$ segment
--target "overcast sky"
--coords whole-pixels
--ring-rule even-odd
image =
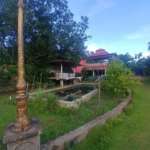
[[[150,0],[68,0],[69,2],[69,6],[71,10],[74,14],[75,19],[78,20],[80,19],[80,16],[88,16],[89,18],[89,27],[88,34],[92,36],[92,38],[88,40],[87,45],[89,50],[94,50],[98,48],[104,48],[111,52],[124,53],[128,52],[133,55],[133,54],[138,53],[143,51],[144,55],[148,55],[147,48],[147,44],[149,40],[150,42]]]

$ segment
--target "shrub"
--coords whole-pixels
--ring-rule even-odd
[[[52,93],[48,93],[47,98],[47,109],[50,111],[54,111],[56,109],[57,105],[57,96],[56,95]]]
[[[36,94],[36,95],[32,97],[30,102],[29,105],[32,109],[32,111],[36,112],[40,112],[41,113],[47,111],[52,111],[56,108],[57,104],[57,101],[56,103],[57,97],[52,93],[47,93],[49,94],[44,93],[41,89],[39,89]]]
[[[73,101],[75,98],[75,96],[74,96],[70,94],[70,96],[69,94],[66,100],[69,101]]]
[[[8,84],[12,79],[13,78],[16,76],[16,71],[17,73],[16,69],[17,70],[15,65],[3,65],[1,66],[0,67],[0,84],[3,86]]]
[[[115,61],[111,62],[108,68],[105,80],[102,81],[102,90],[105,90],[103,91],[112,95],[112,96],[116,96],[118,97],[122,96],[126,96],[127,94],[128,89],[131,88],[131,90],[134,84],[135,86],[136,80],[136,79],[130,69],[129,69],[122,63],[118,61]]]
[[[41,113],[45,111],[46,111],[47,105],[47,104],[44,93],[43,94],[42,90],[39,89],[36,94],[37,95],[34,95],[31,99],[29,103],[29,107],[33,110],[32,111],[36,113],[37,111],[37,113]]]

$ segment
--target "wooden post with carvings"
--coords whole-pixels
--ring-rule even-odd
[[[17,113],[16,130],[19,131],[23,131],[28,129],[29,127],[29,120],[27,114],[27,103],[26,86],[25,76],[24,61],[24,28],[24,7],[23,0],[19,0],[18,5],[18,73],[17,90],[17,94],[16,98],[17,102]]]
[[[23,0],[18,0],[18,72],[17,87],[16,85],[17,91],[16,90],[17,96],[16,95],[17,106],[17,110],[16,114],[17,118],[15,123],[11,123],[7,128],[3,139],[3,143],[6,144],[7,144],[7,150],[40,150],[40,128],[39,123],[36,119],[29,121],[27,111],[27,100],[28,98],[26,94],[26,88],[25,73],[25,69],[24,64],[25,66],[24,57],[24,30],[24,5]]]

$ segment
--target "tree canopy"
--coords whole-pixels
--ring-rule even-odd
[[[27,79],[33,80],[34,76],[38,77],[42,74],[47,74],[46,70],[50,67],[50,61],[57,59],[68,59],[77,64],[80,59],[80,57],[84,57],[86,55],[85,50],[85,42],[88,38],[86,31],[88,27],[88,18],[85,16],[81,16],[81,20],[77,22],[74,19],[73,13],[69,9],[67,0],[24,0],[25,5],[24,9],[25,11],[24,16],[24,33],[26,65],[27,69]],[[17,0],[0,0],[0,60],[0,64],[10,64],[16,65],[17,57],[17,44],[16,46],[17,40]]]
[[[88,18],[82,16],[80,21],[76,22],[73,17],[73,14],[68,7],[68,4],[66,0],[54,0],[48,1],[50,0],[25,0],[25,45],[26,63],[41,67],[44,67],[49,64],[50,60],[58,58],[69,59],[76,62],[79,58],[79,57],[84,55],[85,46],[84,44],[88,37],[86,33],[88,26]],[[0,55],[6,57],[7,59],[6,63],[16,63],[16,42],[17,38],[16,34],[17,24],[17,0],[5,0],[5,2],[0,2],[3,4],[0,8]],[[3,61],[4,63],[4,58]]]
[[[150,74],[150,68],[149,70],[150,66],[150,57],[146,57],[148,58],[142,56],[142,53],[136,54],[134,57],[130,55],[128,53],[126,54],[117,55],[118,59],[120,60],[129,68],[137,75],[142,76],[149,76]]]

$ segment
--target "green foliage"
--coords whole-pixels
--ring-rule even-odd
[[[150,50],[150,42],[148,42],[148,50]]]
[[[30,118],[34,116],[35,118],[39,119],[41,123],[42,129],[41,141],[45,143],[50,140],[56,138],[56,137],[68,132],[80,126],[99,115],[110,110],[115,106],[116,106],[118,102],[117,101],[113,101],[111,97],[104,98],[106,97],[102,96],[100,105],[97,104],[97,96],[94,97],[88,102],[80,105],[79,109],[73,109],[61,108],[54,105],[52,103],[57,101],[54,100],[55,96],[52,96],[52,94],[49,95],[48,93],[43,94],[43,90],[39,90],[38,95],[39,96],[35,96],[36,98],[37,99],[31,97],[28,102],[29,102],[29,112]],[[0,111],[1,115],[0,120],[0,139],[2,139],[2,137],[5,127],[11,122],[15,121],[15,117],[16,107],[13,103],[8,103],[9,96],[0,96]],[[48,100],[49,98],[48,97],[53,97]]]
[[[25,30],[24,34],[25,36],[25,52],[26,62],[27,66],[26,67],[29,71],[27,69],[27,78],[29,82],[33,80],[37,81],[41,80],[43,82],[48,79],[47,70],[50,66],[50,62],[54,59],[68,59],[76,63],[79,61],[80,57],[85,56],[85,46],[84,44],[88,37],[86,33],[88,26],[88,17],[81,17],[81,20],[78,22],[75,21],[72,13],[68,7],[68,4],[66,0],[34,0],[30,1],[30,0],[25,1],[25,26],[24,24]],[[16,30],[17,26],[17,0],[5,0],[0,7],[0,64],[16,64],[17,50],[16,42],[17,40],[17,34]]]
[[[135,74],[139,76],[149,76],[150,74],[150,57],[144,58],[146,57],[143,57],[142,53],[135,54],[135,56],[134,57],[130,55],[128,53],[126,54],[117,55],[117,58],[124,63],[127,67],[131,69],[134,73]]]
[[[29,107],[33,109],[31,110],[36,113],[42,113],[46,111],[46,112],[50,111],[54,111],[56,109],[57,103],[57,98],[54,94],[50,93],[46,94],[42,91],[44,90],[39,89],[35,95],[33,96],[32,97],[29,103]]]
[[[47,107],[46,99],[45,99],[44,95],[40,89],[36,94],[36,95],[32,97],[29,103],[29,107],[32,108],[32,111],[37,113],[41,113],[45,111]]]
[[[16,66],[12,65],[3,65],[1,66],[0,67],[0,80],[1,86],[7,85],[7,84],[11,82],[12,79],[16,77]]]
[[[96,80],[98,78],[95,76],[93,76],[92,72],[83,71],[82,76],[83,76],[83,80],[87,81],[91,81],[92,82]]]
[[[105,125],[103,127],[99,126],[92,130],[89,134],[87,138],[79,144],[73,147],[72,150],[149,150],[150,142],[149,144],[150,137],[150,133],[148,132],[150,129],[149,121],[149,117],[150,109],[149,110],[150,103],[149,99],[150,95],[150,86],[140,85],[141,86],[136,86],[134,89],[133,102],[128,107],[125,111],[126,112],[122,114],[117,118],[111,121],[110,121]]]
[[[80,90],[83,91],[81,92],[85,94],[95,89],[93,88],[95,87],[88,85],[84,85],[80,87]]]
[[[132,72],[122,63],[118,61],[114,61],[109,65],[106,75],[106,79],[102,81],[102,88],[105,92],[110,94],[114,96],[126,96],[127,94],[128,89],[133,87],[133,86],[136,82],[136,80]]]
[[[75,100],[75,96],[71,95],[67,95],[69,96],[66,98],[67,101],[71,101]]]
[[[51,112],[55,110],[56,110],[57,106],[57,100],[58,100],[57,96],[51,93],[48,93],[47,96],[47,107],[48,111],[52,111]]]

